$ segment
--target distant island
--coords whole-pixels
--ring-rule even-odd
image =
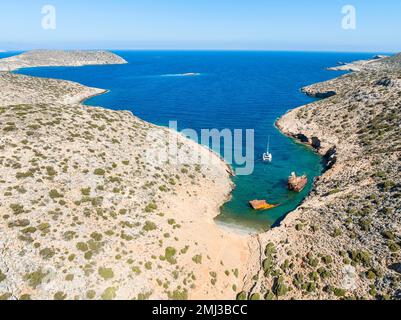
[[[43,50],[36,50],[20,54],[20,55],[10,57],[0,60],[0,71],[12,71],[23,68],[43,67],[68,66],[102,65],[109,64],[123,64],[127,63],[124,59],[110,52],[104,51],[65,51]]]
[[[77,66],[127,63],[123,58],[106,51],[33,51],[0,60],[0,128],[2,132],[0,179],[3,187],[0,196],[0,252],[0,299],[237,299],[241,300],[312,299],[400,299],[400,265],[401,151],[400,107],[401,103],[401,55],[341,66],[343,70],[356,71],[335,79],[303,88],[304,94],[323,99],[288,112],[275,124],[284,134],[311,147],[323,157],[326,171],[315,182],[314,189],[304,203],[288,215],[278,228],[252,236],[221,230],[214,221],[222,204],[229,199],[233,186],[228,167],[217,155],[176,133],[143,121],[129,112],[81,105],[81,101],[107,91],[68,81],[30,77],[7,72],[21,68],[45,66]],[[147,154],[166,149],[170,140],[176,138],[184,161],[180,164],[170,161],[161,164],[150,160]],[[212,161],[204,165],[191,164],[190,157],[196,149],[211,156]]]

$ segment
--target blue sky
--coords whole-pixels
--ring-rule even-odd
[[[1,0],[0,9],[0,49],[67,48],[150,49],[228,49],[263,50],[310,50],[345,51],[369,51],[384,52],[401,51],[401,1],[397,0],[267,0],[48,0]],[[343,17],[341,12],[342,6],[350,4],[356,8],[357,18],[357,30],[343,30],[340,25]],[[57,30],[45,30],[41,27],[42,13],[42,5],[52,4],[56,9]]]

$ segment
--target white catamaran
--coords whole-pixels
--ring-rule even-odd
[[[263,154],[263,161],[266,162],[272,162],[273,158],[272,154],[270,152],[270,136],[269,136],[267,149],[266,153]]]

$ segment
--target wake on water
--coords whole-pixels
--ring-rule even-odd
[[[188,77],[199,76],[202,74],[198,73],[183,73],[179,74],[168,74],[160,75],[163,77]]]

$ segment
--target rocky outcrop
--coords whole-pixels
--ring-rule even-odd
[[[42,78],[35,78],[21,75],[17,75],[10,73],[0,73],[0,81],[1,95],[0,106],[27,104],[53,103],[62,104],[78,104],[89,97],[104,93],[106,92],[106,90],[88,87],[69,81],[60,82],[59,80]]]
[[[380,64],[385,60],[389,58],[388,56],[382,55],[376,55],[370,60],[362,60],[340,65],[335,67],[331,67],[327,69],[329,70],[336,71],[354,71],[356,72],[369,69],[370,70],[380,69]]]
[[[277,127],[284,133],[315,148],[324,158],[327,170],[315,182],[313,191],[300,207],[288,215],[279,227],[260,235],[254,245],[254,252],[261,252],[258,258],[262,263],[251,265],[242,297],[263,297],[267,299],[400,299],[400,277],[398,269],[401,243],[401,179],[399,173],[401,169],[401,122],[400,113],[401,97],[399,88],[391,84],[399,82],[401,71],[401,55],[368,63],[358,63],[360,71],[308,87],[303,90],[315,96],[333,91],[335,95],[291,111],[277,121]]]

